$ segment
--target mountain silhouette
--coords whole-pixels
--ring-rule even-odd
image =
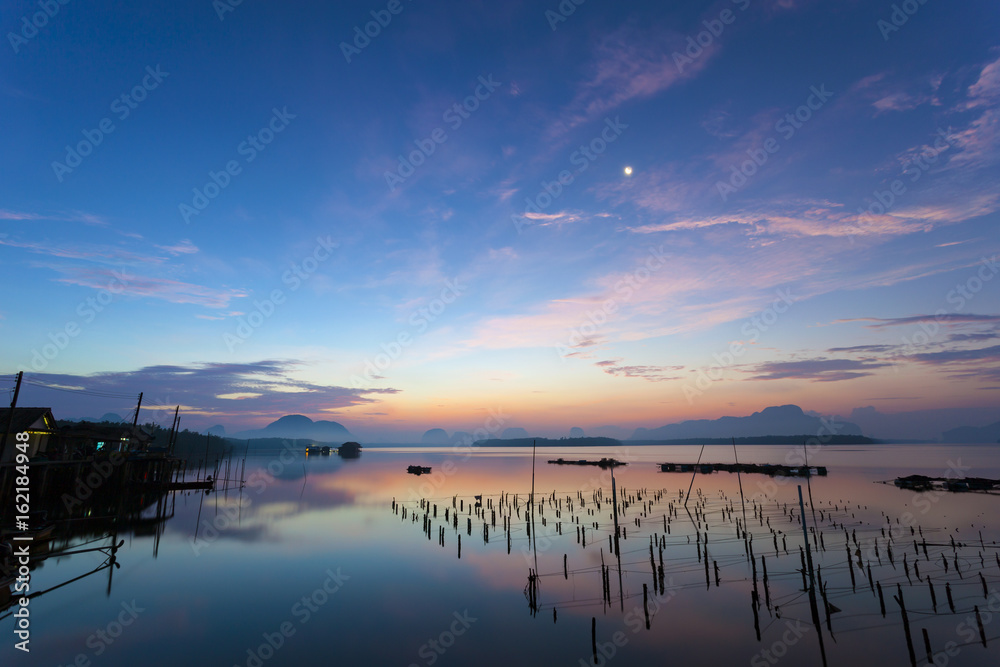
[[[286,415],[271,423],[262,429],[243,431],[229,436],[236,439],[277,438],[300,439],[308,439],[323,442],[339,443],[352,436],[349,430],[339,423],[334,421],[314,421],[303,415]]]
[[[797,405],[784,405],[769,407],[745,417],[728,416],[713,420],[689,420],[652,429],[637,428],[630,440],[672,440],[694,438],[720,438],[762,436],[820,436],[829,434],[848,435],[862,435],[861,429],[855,423],[827,421],[828,426],[817,416],[807,414]]]
[[[432,428],[424,433],[421,437],[421,444],[442,445],[446,445],[450,443],[450,439],[446,431],[440,428]]]
[[[1000,440],[1000,422],[981,427],[965,426],[948,430],[942,433],[942,442],[949,443],[962,443],[967,444],[990,443],[994,443]]]

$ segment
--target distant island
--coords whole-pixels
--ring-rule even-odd
[[[761,436],[736,437],[734,442],[738,445],[775,444],[800,445],[818,437],[814,434],[801,434],[803,435]],[[729,445],[733,443],[734,438],[684,438],[682,439],[660,440],[629,440],[627,444],[640,446],[651,445]],[[861,435],[824,435],[821,441],[824,445],[869,444],[878,444],[880,441]]]
[[[617,447],[622,445],[621,441],[606,437],[585,437],[552,439],[548,438],[528,438],[497,439],[479,440],[472,444],[476,447],[530,447],[534,445],[541,447],[590,447],[594,446]]]
[[[700,444],[706,439],[728,439],[735,436],[774,438],[780,436],[802,438],[801,434],[812,434],[804,437],[814,437],[818,434],[829,434],[831,430],[818,413],[806,413],[797,405],[770,406],[745,417],[726,416],[713,420],[701,419],[684,421],[652,429],[637,428],[628,441],[657,441],[698,440],[688,444]],[[862,437],[861,427],[849,422],[838,422],[835,429],[841,435]]]
[[[525,438],[480,440],[473,443],[473,447],[530,447],[534,444],[538,447],[609,447],[671,445],[731,445],[734,438],[688,438],[664,440],[629,440],[625,442],[607,437],[590,437],[553,439],[540,437],[536,438]],[[781,445],[801,445],[817,437],[813,434],[736,437],[735,444],[742,445],[774,444]],[[822,442],[827,445],[869,444],[878,444],[877,440],[860,435],[829,435],[823,437]]]

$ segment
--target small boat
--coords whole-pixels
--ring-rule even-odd
[[[407,469],[407,473],[418,475],[431,473],[431,467],[423,466],[410,465]]]

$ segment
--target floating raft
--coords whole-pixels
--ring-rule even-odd
[[[662,463],[660,466],[661,472],[678,472],[682,473],[697,472],[704,474],[723,471],[732,473],[765,474],[771,476],[798,477],[819,476],[827,476],[827,470],[826,466],[792,466],[773,464],[724,464],[720,463],[696,464]]]
[[[607,469],[627,465],[627,462],[622,462],[612,458],[605,458],[595,461],[581,459],[579,460],[567,460],[560,458],[556,460],[549,460],[548,464],[565,465],[592,465]]]
[[[1000,491],[1000,480],[981,478],[957,478],[931,477],[920,475],[912,475],[904,477],[898,477],[892,483],[899,488],[921,491],[942,490],[954,492],[980,491],[981,492]]]
[[[418,475],[431,473],[431,467],[419,466],[414,465],[410,465],[407,469],[407,473]]]

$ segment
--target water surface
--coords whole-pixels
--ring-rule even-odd
[[[103,570],[33,599],[31,656],[12,650],[13,618],[1,619],[3,664],[198,665],[593,665],[592,620],[596,618],[597,664],[821,664],[821,649],[830,665],[910,664],[897,590],[903,590],[917,663],[926,665],[925,628],[938,664],[995,665],[1000,657],[1000,531],[995,520],[1000,498],[985,495],[906,491],[878,482],[909,474],[1000,478],[997,446],[827,446],[809,453],[811,464],[827,466],[828,476],[803,480],[723,473],[696,476],[687,509],[682,506],[692,475],[660,473],[656,462],[696,462],[701,447],[638,447],[617,449],[539,450],[535,465],[537,543],[529,539],[528,505],[532,474],[530,449],[369,448],[356,460],[301,455],[299,450],[258,454],[246,461],[246,486],[211,493],[183,492],[167,498],[169,518],[158,527],[125,535],[114,571]],[[108,560],[102,551],[46,560],[32,574],[32,590],[43,591],[93,570]],[[630,462],[613,473],[621,500],[621,570],[608,542],[613,529],[611,473],[594,467],[548,465],[549,458],[598,459],[604,455]],[[803,536],[798,491],[801,484],[810,542],[818,542],[813,572],[825,582],[826,604],[817,596],[818,630],[801,569]],[[740,462],[800,463],[803,449],[783,446],[740,446]],[[732,462],[732,447],[706,447],[704,462]],[[535,608],[525,590],[536,563],[539,576]],[[407,475],[411,463],[433,467],[431,475]],[[978,607],[987,641],[983,648],[973,610]],[[736,526],[744,517],[740,483],[746,505],[746,542]],[[608,567],[610,604],[605,601],[602,562]],[[85,541],[81,536],[52,543],[55,549]],[[661,548],[665,589],[657,590]],[[874,582],[883,586],[884,617]],[[484,508],[469,509],[479,494]],[[462,508],[455,528],[453,503]],[[759,603],[754,605],[754,565]]]

